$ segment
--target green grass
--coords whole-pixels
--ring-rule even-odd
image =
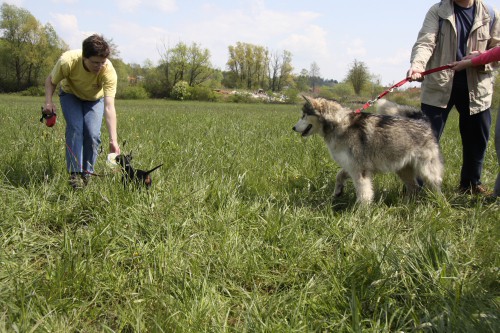
[[[156,101],[117,101],[120,140],[127,140],[122,152],[133,151],[135,167],[143,169],[164,163],[153,175],[154,183],[150,191],[124,190],[119,175],[105,165],[106,146],[95,169],[99,175],[82,192],[69,189],[64,159],[64,121],[61,115],[55,128],[48,128],[38,122],[41,99],[0,95],[0,114],[2,147],[0,166],[0,332],[499,332],[499,232],[500,208],[497,202],[457,195],[461,151],[456,116],[451,116],[442,143],[446,164],[443,197],[427,194],[410,203],[402,197],[402,184],[391,174],[376,177],[376,203],[363,209],[354,204],[355,194],[350,182],[343,197],[332,202],[335,175],[338,169],[320,138],[304,140],[291,130],[299,116],[300,106],[228,104]],[[492,187],[498,168],[492,145],[489,149],[482,181]],[[103,129],[103,142],[107,142],[107,133]]]

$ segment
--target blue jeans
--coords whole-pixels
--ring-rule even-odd
[[[75,172],[86,173],[94,173],[94,166],[98,155],[98,151],[101,141],[100,137],[102,120],[104,112],[104,101],[102,98],[96,101],[84,101],[72,94],[67,93],[61,90],[59,94],[63,114],[66,121],[66,160],[67,170],[71,173]]]

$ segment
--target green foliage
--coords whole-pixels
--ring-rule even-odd
[[[121,99],[148,99],[149,97],[147,92],[144,87],[135,85],[137,86],[127,86],[124,88],[118,91],[117,94],[116,98]]]
[[[193,87],[210,81],[214,72],[210,60],[210,53],[208,49],[204,49],[195,42],[189,46],[183,42],[179,42],[173,49],[168,46],[164,46],[165,50],[162,55],[161,70],[155,74],[160,74],[160,80],[164,83],[163,87],[167,94],[174,95],[178,94],[171,91],[176,86],[178,82],[183,81],[187,82],[189,86]]]
[[[370,74],[368,69],[366,65],[362,62],[355,59],[349,69],[347,76],[346,81],[352,84],[355,94],[359,96],[364,86],[369,82],[370,78]]]
[[[20,93],[20,95],[25,96],[45,96],[45,92],[44,87],[40,86],[32,86],[25,90]]]
[[[129,75],[132,71],[131,66],[123,62],[120,58],[114,58],[110,60],[117,74],[117,94],[121,94],[120,90],[129,86],[130,85],[129,80]]]
[[[189,85],[186,81],[178,81],[174,86],[171,92],[170,97],[177,100],[187,100],[189,99],[191,95]]]
[[[106,146],[96,162],[97,177],[82,191],[71,191],[65,169],[64,120],[51,129],[37,122],[42,98],[0,95],[0,117],[3,125],[0,137],[7,146],[0,159],[0,330],[7,332],[421,332],[492,333],[499,330],[498,288],[500,259],[498,252],[498,202],[455,194],[461,160],[456,112],[451,114],[442,141],[446,170],[442,197],[424,193],[414,201],[404,199],[401,183],[393,174],[375,178],[376,202],[368,208],[357,207],[352,183],[347,184],[345,196],[332,200],[335,174],[339,169],[320,138],[303,139],[290,129],[300,116],[300,106],[269,104],[181,103],[163,100],[117,101],[119,139],[128,141],[122,150],[134,152],[133,166],[144,170],[163,162],[165,166],[154,172],[151,190],[123,189],[119,174],[105,165]],[[482,182],[491,185],[498,170],[494,153],[487,153]],[[107,142],[106,130],[101,141]]]
[[[28,11],[9,4],[3,3],[0,8],[1,12],[0,23],[0,29],[2,32],[2,36],[0,44],[0,69],[0,84],[2,91],[11,92],[23,90],[31,86],[41,85],[50,71],[55,61],[67,46],[57,35],[50,23],[44,26]]]
[[[164,66],[160,65],[159,67],[153,68],[148,69],[147,73],[145,76],[143,84],[144,87],[148,93],[152,98],[164,98],[169,97],[169,93],[171,90],[171,88],[165,80],[163,73]]]
[[[295,104],[301,101],[300,95],[300,91],[297,89],[294,88],[284,89],[283,95],[285,96],[286,103],[291,104]]]
[[[229,58],[227,64],[230,73],[232,73],[231,77],[237,80],[231,85],[237,88],[250,90],[261,89],[267,89],[268,69],[269,50],[265,47],[248,43],[237,42],[236,45],[232,45],[228,47],[229,53]]]
[[[218,97],[214,91],[210,87],[199,85],[193,87],[189,87],[189,99],[192,100],[199,101],[214,102],[218,100]]]
[[[228,102],[237,103],[259,103],[262,101],[260,100],[254,99],[250,93],[242,92],[237,92],[234,94],[230,95],[228,99],[227,100]]]
[[[319,96],[327,99],[336,100],[340,102],[346,101],[350,99],[355,95],[354,90],[351,84],[347,83],[339,83],[331,87],[321,87],[318,94]]]

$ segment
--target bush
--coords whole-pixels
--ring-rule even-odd
[[[130,100],[148,99],[149,97],[148,93],[144,87],[140,86],[128,86],[123,89],[118,91],[117,94],[117,98],[121,99]]]
[[[241,92],[237,92],[234,94],[230,95],[230,96],[228,99],[229,102],[238,103],[259,103],[262,101],[251,97],[253,96],[249,93]]]
[[[290,89],[286,89],[283,93],[285,97],[285,100],[287,104],[295,104],[299,102],[300,100],[299,96],[299,92],[297,89],[291,88]]]
[[[20,93],[23,96],[36,96],[34,97],[44,96],[45,94],[45,90],[43,86],[34,86],[30,87]]]
[[[323,87],[320,89],[319,96],[324,98],[336,100],[343,102],[349,99],[350,97],[355,95],[354,90],[351,84],[347,83],[340,83],[330,87]]]
[[[204,86],[197,86],[193,87],[190,87],[189,91],[191,100],[202,101],[209,101],[211,102],[218,101],[218,98],[216,94],[211,88]]]
[[[190,88],[187,82],[185,81],[178,81],[174,86],[172,90],[170,95],[173,99],[180,100],[188,100],[190,97]]]

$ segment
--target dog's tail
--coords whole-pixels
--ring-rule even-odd
[[[159,165],[147,171],[146,170],[146,174],[149,174],[159,168],[163,165],[163,163]]]
[[[400,116],[413,119],[426,119],[425,115],[422,111],[415,107],[406,105],[402,105],[389,101],[385,99],[378,99],[375,104],[376,111],[378,114],[396,116]]]

